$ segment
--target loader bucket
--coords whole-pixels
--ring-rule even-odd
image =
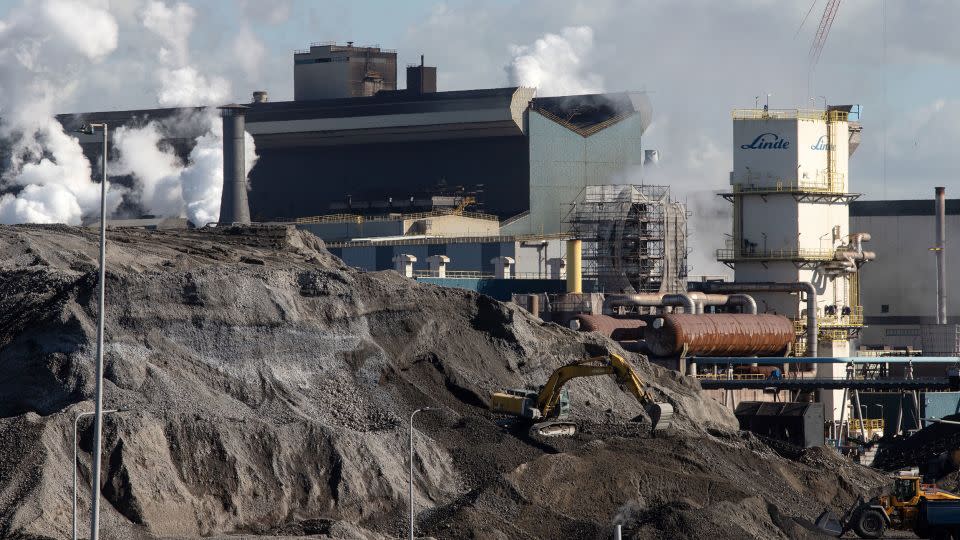
[[[674,410],[671,404],[664,402],[659,402],[648,405],[646,409],[651,421],[651,431],[668,428],[672,423],[672,419],[674,414]]]
[[[822,532],[831,536],[840,537],[844,532],[843,527],[839,519],[829,511],[824,511],[818,518],[815,523],[816,528]]]

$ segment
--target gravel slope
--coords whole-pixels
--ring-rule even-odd
[[[554,368],[572,359],[619,348],[611,341],[536,321],[524,311],[473,293],[418,284],[391,272],[359,273],[328,254],[316,237],[286,227],[189,231],[110,231],[107,289],[106,405],[124,409],[105,424],[104,528],[111,538],[188,538],[236,533],[344,538],[382,538],[403,531],[406,507],[406,418],[414,408],[430,405],[443,410],[418,415],[415,497],[422,529],[438,538],[606,538],[617,519],[637,538],[805,538],[813,535],[803,525],[826,505],[842,507],[881,480],[875,475],[818,452],[805,463],[784,460],[753,439],[736,434],[733,415],[700,393],[696,382],[627,354],[656,394],[677,408],[676,426],[655,440],[648,437],[640,406],[606,377],[575,381],[569,386],[582,432],[572,439],[538,441],[499,427],[484,408],[490,391],[542,382]],[[91,409],[93,377],[91,344],[95,336],[96,235],[90,231],[60,226],[0,227],[0,521],[0,537],[69,538],[71,436],[74,414]],[[80,481],[89,482],[91,430],[82,422]]]

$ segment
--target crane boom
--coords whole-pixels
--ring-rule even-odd
[[[841,2],[841,0],[828,0],[822,16],[809,53],[810,69],[812,71],[818,62]]]

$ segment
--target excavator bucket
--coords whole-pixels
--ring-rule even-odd
[[[844,531],[843,525],[839,519],[829,511],[824,511],[818,518],[815,523],[816,528],[825,534],[836,537],[840,537]]]
[[[671,404],[664,402],[656,402],[647,406],[646,409],[651,421],[651,431],[668,428],[672,423],[672,419],[674,414],[674,410]]]
[[[576,432],[576,424],[565,421],[548,421],[534,424],[530,429],[530,436],[549,437],[562,437],[573,436]]]

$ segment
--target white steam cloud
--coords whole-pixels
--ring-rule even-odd
[[[223,179],[222,124],[216,109],[208,108],[192,114],[184,114],[162,122],[153,121],[142,127],[124,127],[117,130],[114,138],[118,159],[110,165],[116,174],[133,176],[139,205],[152,215],[185,217],[198,226],[217,221],[219,217]],[[194,135],[199,129],[200,133],[185,163],[177,156],[172,147],[163,141],[169,138],[182,138],[184,134]],[[248,132],[245,136],[245,161],[247,175],[256,163],[257,157],[252,136]]]
[[[65,133],[60,123],[54,118],[55,107],[73,92],[72,74],[102,59],[117,47],[118,25],[101,2],[84,2],[76,0],[46,0],[39,2],[27,2],[11,10],[7,18],[0,22],[0,137],[5,150],[4,174],[0,179],[0,191],[7,192],[0,197],[0,223],[19,223],[26,222],[79,224],[82,217],[98,211],[100,186],[91,180],[92,166],[83,154],[77,139]],[[124,190],[109,186],[108,209],[112,211],[120,204]]]
[[[216,109],[208,108],[193,114],[186,113],[165,121],[152,121],[141,127],[124,127],[117,131],[115,138],[118,157],[114,166],[117,173],[133,176],[140,206],[153,215],[186,217],[197,227],[219,219],[223,179],[222,124]],[[156,99],[161,106],[193,106],[223,103],[229,94],[229,86],[224,79],[217,77],[206,78],[189,61],[189,39],[195,13],[189,5],[178,3],[171,7],[160,1],[152,1],[146,7],[141,18],[144,28],[165,43],[158,53],[159,66],[156,76],[160,85]],[[171,138],[195,138],[194,145],[185,164],[164,140]],[[257,159],[253,138],[246,133],[246,174],[251,170]]]
[[[587,26],[563,28],[559,35],[548,33],[530,45],[511,45],[512,62],[506,68],[511,84],[519,86],[536,87],[538,96],[551,96],[585,94],[602,92],[604,84],[601,76],[588,70],[588,61],[594,47],[593,30]]]
[[[189,63],[189,38],[192,31],[196,13],[193,7],[183,2],[178,2],[171,7],[159,0],[154,0],[148,3],[141,16],[142,23],[145,29],[160,39],[163,44],[158,53],[159,66],[154,74],[160,86],[157,97],[159,105],[169,107],[197,106],[224,102],[230,94],[230,85],[224,78],[213,76],[209,78]]]

